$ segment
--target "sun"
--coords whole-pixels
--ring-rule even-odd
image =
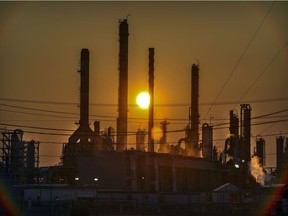
[[[150,103],[150,97],[149,93],[145,92],[141,92],[143,93],[138,94],[136,101],[138,106],[143,109],[147,109],[149,107]]]

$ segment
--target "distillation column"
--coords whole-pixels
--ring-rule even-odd
[[[80,70],[78,71],[80,74],[80,117],[79,126],[77,130],[70,136],[69,141],[70,144],[76,143],[79,141],[80,144],[86,144],[90,141],[88,140],[93,138],[93,132],[91,128],[89,126],[89,50],[85,48],[84,47],[81,51],[81,63]]]
[[[148,135],[148,151],[150,152],[154,152],[154,140],[152,132],[154,125],[154,48],[149,48],[149,89],[150,101],[149,112],[149,116]]]
[[[116,149],[117,151],[121,151],[127,149],[127,128],[128,106],[128,35],[129,37],[127,19],[122,20],[124,21],[120,21],[119,30],[119,78],[118,101],[118,108],[117,131],[117,145]]]
[[[246,163],[250,161],[251,157],[251,149],[250,151],[251,145],[250,141],[251,135],[251,106],[248,104],[241,104],[241,128],[240,126],[241,132],[241,136],[243,140],[242,143],[242,149],[243,147],[242,153],[242,157],[245,161]]]
[[[199,98],[199,66],[194,64],[192,65],[191,74],[191,105],[189,111],[189,123],[188,127],[186,131],[186,150],[188,153],[188,155],[197,156],[199,156],[199,102],[198,104]]]

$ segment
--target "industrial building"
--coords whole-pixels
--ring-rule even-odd
[[[213,190],[227,183],[233,183],[233,193],[240,191],[236,187],[245,189],[254,182],[249,173],[248,168],[251,156],[251,115],[252,107],[248,104],[241,104],[240,119],[234,110],[230,110],[230,137],[225,140],[225,149],[219,156],[213,142],[213,126],[206,123],[202,123],[202,141],[199,140],[199,73],[200,69],[199,64],[192,64],[191,73],[191,103],[188,112],[187,126],[184,130],[184,137],[180,138],[177,145],[170,145],[166,139],[168,121],[164,120],[161,124],[163,135],[160,141],[160,149],[155,149],[152,133],[154,122],[154,47],[148,49],[149,54],[148,59],[149,90],[151,101],[149,109],[149,116],[148,131],[138,129],[136,136],[136,147],[131,149],[127,149],[128,89],[128,41],[129,31],[127,19],[119,21],[119,82],[117,127],[116,131],[111,127],[104,133],[100,131],[100,122],[95,121],[92,130],[89,124],[89,48],[82,48],[80,55],[80,116],[77,130],[72,133],[67,142],[63,144],[61,160],[61,165],[42,169],[41,174],[42,182],[39,182],[40,174],[34,174],[39,166],[39,143],[34,141],[22,142],[22,132],[18,130],[12,132],[2,133],[2,165],[6,170],[14,184],[33,184],[36,177],[38,185],[28,186],[17,186],[16,189],[23,192],[26,200],[33,199],[40,201],[46,199],[52,201],[53,194],[57,194],[57,198],[64,196],[63,200],[73,200],[88,198],[95,200],[100,198],[110,203],[116,196],[130,200],[138,198],[143,194],[154,198],[149,202],[156,206],[176,197],[186,205],[190,203],[192,199],[197,200],[208,201]],[[258,138],[254,154],[261,158],[261,164],[265,164],[265,139]],[[283,163],[284,146],[284,138],[278,137],[277,142],[277,171]],[[25,171],[27,175],[23,181],[20,177]],[[148,143],[145,143],[145,137],[148,133]],[[25,168],[19,168],[24,162]],[[145,199],[141,197],[143,207]],[[177,200],[173,199],[175,204]]]
[[[148,151],[145,151],[145,131],[138,130],[136,150],[127,149],[127,109],[128,104],[127,100],[128,94],[128,24],[126,19],[119,22],[119,84],[117,129],[115,134],[113,129],[105,136],[100,133],[100,123],[95,121],[93,131],[89,126],[89,100],[89,49],[82,49],[81,54],[81,67],[79,71],[81,79],[80,119],[78,128],[70,137],[67,144],[64,144],[63,149],[62,160],[63,166],[58,168],[51,179],[55,182],[60,182],[71,184],[76,184],[75,179],[77,179],[77,185],[87,185],[95,183],[93,179],[97,178],[100,189],[110,189],[140,191],[159,192],[177,192],[185,193],[195,191],[208,191],[223,184],[226,181],[227,171],[220,166],[216,160],[212,160],[213,146],[212,139],[212,127],[206,124],[203,127],[204,132],[202,145],[204,150],[204,158],[199,157],[200,148],[199,139],[199,111],[198,107],[199,87],[199,65],[192,64],[191,75],[191,106],[189,110],[189,122],[185,130],[185,138],[180,138],[178,146],[171,146],[165,141],[167,122],[162,123],[164,134],[161,140],[161,146],[158,154],[154,147],[154,141],[151,133],[154,126],[153,116],[154,100],[154,48],[149,48],[148,65],[150,102],[149,113],[148,138]],[[181,142],[185,142],[185,148],[181,148]],[[113,140],[116,134],[116,142]],[[93,164],[93,166],[87,166],[87,164]]]
[[[12,185],[19,184],[31,184],[36,183],[39,175],[39,142],[33,141],[35,140],[27,141],[23,140],[23,130],[17,129],[13,131],[8,131],[8,130],[1,132],[2,137],[1,142],[2,140],[2,144],[0,147],[1,159],[0,174],[4,179],[8,179]]]

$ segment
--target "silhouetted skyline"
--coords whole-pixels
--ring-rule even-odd
[[[79,85],[80,75],[76,72],[80,69],[79,53],[82,48],[88,48],[90,52],[90,121],[99,120],[102,131],[110,126],[116,129],[118,90],[118,24],[119,19],[125,19],[128,14],[129,34],[129,80],[128,87],[129,95],[128,104],[135,104],[137,94],[143,91],[148,91],[148,47],[155,47],[155,108],[154,112],[155,126],[160,126],[158,119],[169,119],[168,131],[183,129],[188,123],[191,81],[191,65],[199,61],[200,68],[199,73],[200,82],[199,97],[200,127],[205,121],[214,125],[228,121],[229,110],[236,109],[240,116],[240,103],[249,103],[252,108],[252,118],[258,116],[285,110],[288,106],[287,83],[288,54],[287,47],[288,36],[287,21],[288,2],[102,2],[0,2],[0,63],[1,67],[0,88],[0,123],[5,123],[8,129],[22,128],[13,125],[64,129],[72,131],[56,131],[26,128],[22,127],[24,131],[70,134],[78,127],[74,123],[79,120]],[[255,147],[255,136],[261,133],[266,141],[266,166],[275,166],[276,141],[275,134],[287,136],[287,112],[278,113],[279,118],[261,118],[252,120],[252,130],[251,146]],[[40,143],[40,165],[52,165],[60,161],[62,143],[68,141],[68,136],[56,136],[34,133],[24,133],[24,140],[34,139]],[[133,105],[129,106],[128,119],[128,131],[136,133],[138,128],[148,129],[148,112]],[[215,125],[214,136],[214,143],[221,148],[228,133],[229,129],[218,129]],[[167,133],[167,143],[176,143],[185,133]],[[128,136],[128,144],[135,144],[136,136]],[[253,126],[254,123],[275,122],[272,123]],[[60,113],[39,111],[33,109],[56,111]],[[51,115],[61,116],[61,118],[51,117]]]

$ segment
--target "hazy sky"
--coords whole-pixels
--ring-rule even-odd
[[[46,135],[28,132],[44,132],[66,134],[72,134],[72,131],[56,131],[19,127],[26,126],[74,130],[78,127],[74,123],[79,119],[78,115],[38,111],[29,108],[70,113],[78,113],[80,78],[78,73],[81,48],[90,49],[90,115],[90,121],[100,120],[101,131],[110,126],[116,128],[118,85],[118,29],[119,19],[125,19],[128,13],[129,35],[129,104],[135,104],[136,95],[143,90],[148,90],[148,47],[155,47],[155,119],[169,119],[168,130],[183,129],[188,122],[188,110],[190,102],[190,87],[191,64],[200,62],[200,114],[201,124],[208,121],[211,116],[213,125],[228,121],[229,110],[234,109],[240,113],[240,103],[251,103],[253,117],[288,109],[287,83],[288,79],[288,2],[211,2],[0,2],[0,124],[0,129],[6,127],[10,129],[21,128],[25,131],[24,140],[34,139],[41,142],[40,151],[40,165],[54,165],[60,161],[62,143],[68,141],[68,136]],[[266,139],[267,166],[275,166],[275,134],[288,136],[287,111],[272,116],[279,116],[274,118],[262,118],[253,120],[251,124],[282,120],[279,122],[252,126],[252,136],[260,134]],[[135,106],[130,106],[128,131],[134,132],[139,127],[147,130],[147,112]],[[214,144],[222,148],[225,141],[217,139],[225,139],[229,132],[228,128],[214,130]],[[185,135],[181,133],[168,133],[168,143],[174,143]],[[136,138],[132,135],[129,139],[130,147],[135,143]],[[255,136],[250,141],[255,147]],[[226,102],[220,106],[217,102]],[[154,124],[159,127],[159,120]],[[216,99],[216,105],[211,106]]]

